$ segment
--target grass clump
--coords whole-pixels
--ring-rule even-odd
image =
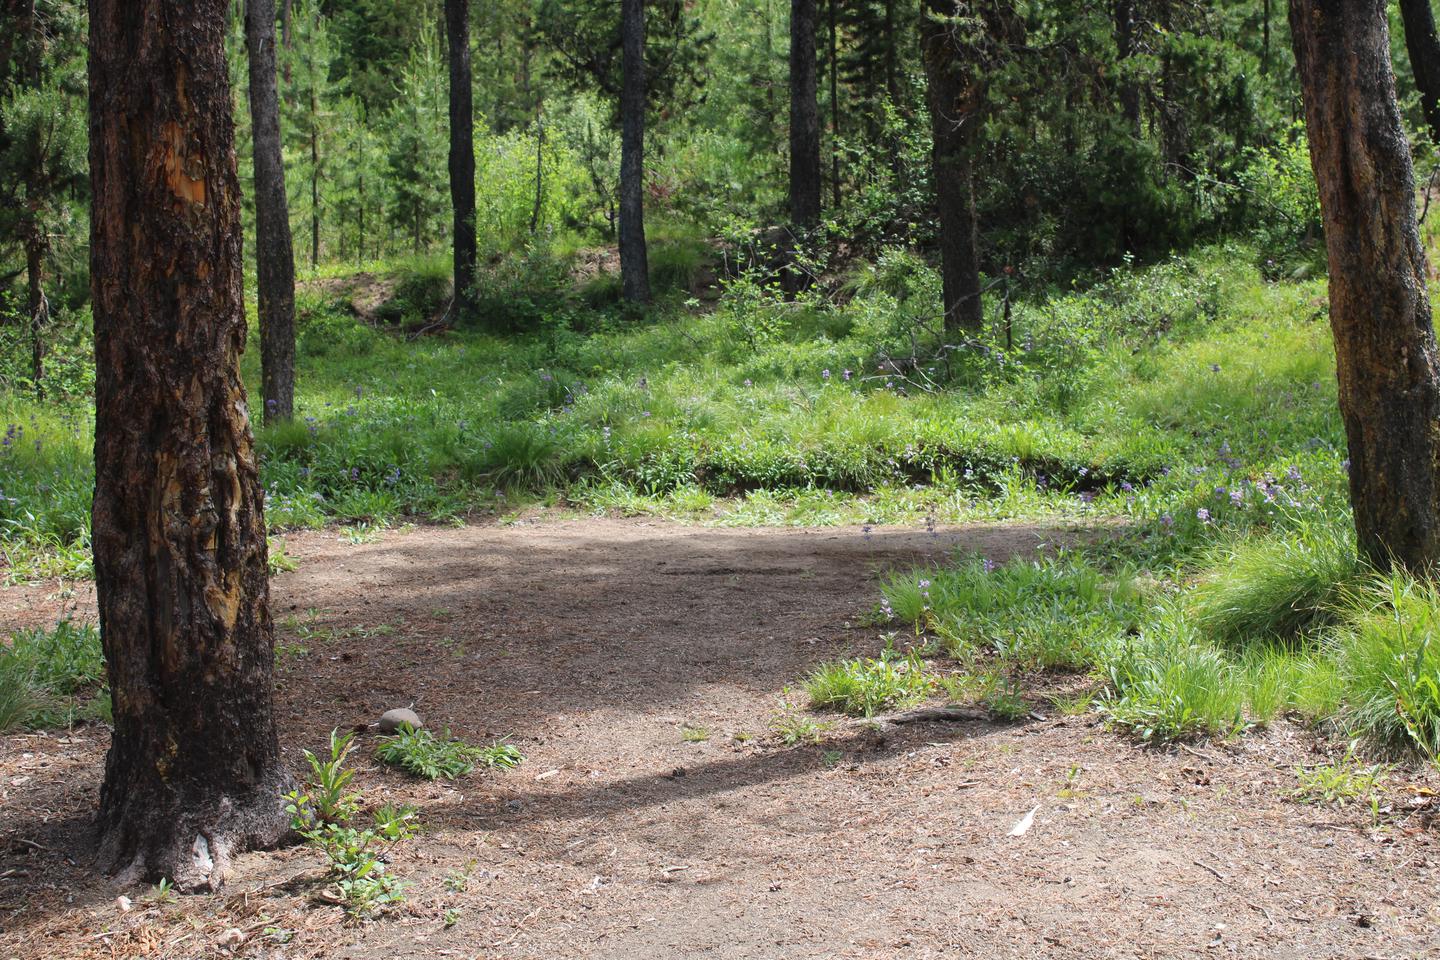
[[[1368,801],[1378,793],[1380,786],[1389,769],[1382,765],[1363,765],[1350,751],[1336,763],[1296,768],[1297,786],[1290,796],[1299,802],[1340,807],[1357,800]]]
[[[473,771],[477,765],[493,768],[511,769],[523,762],[523,756],[515,745],[502,742],[486,747],[475,747],[451,736],[448,729],[443,737],[437,737],[428,730],[403,724],[394,735],[382,738],[376,750],[376,758],[385,763],[398,767],[415,776],[430,780],[441,779],[454,780]]]
[[[1107,576],[1090,561],[1070,554],[1033,561],[1019,560],[999,566],[980,558],[970,558],[950,568],[896,577],[885,586],[881,616],[893,616],[936,634],[949,654],[964,659],[978,652],[992,653],[1016,665],[1041,669],[1088,670],[1100,651],[1140,623],[1144,612],[1144,598],[1129,573]]]
[[[1337,621],[1343,594],[1362,574],[1363,568],[1356,555],[1353,540],[1338,524],[1313,523],[1305,525],[1296,533],[1243,541],[1217,554],[1191,593],[1188,614],[1208,637],[1234,648],[1261,641],[1277,641],[1294,645]]]
[[[1440,588],[1397,573],[1376,579],[1350,598],[1346,620],[1333,639],[1338,669],[1345,686],[1349,720],[1357,732],[1385,749],[1417,752],[1433,760],[1440,756],[1440,635]]]
[[[915,650],[901,655],[890,646],[877,658],[860,658],[821,664],[802,682],[813,708],[832,709],[851,715],[869,717],[886,708],[909,705],[922,701],[935,686],[935,680]]]
[[[93,624],[78,622],[66,617],[51,628],[34,628],[15,631],[8,646],[0,645],[0,732],[18,727],[37,728],[69,725],[79,719],[103,719],[108,716],[109,702],[104,690],[105,671],[99,633]]]

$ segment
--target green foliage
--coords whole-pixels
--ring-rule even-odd
[[[1296,645],[1337,620],[1341,596],[1363,575],[1351,534],[1334,524],[1318,523],[1305,525],[1292,534],[1249,539],[1227,547],[1206,564],[1209,568],[1189,595],[1189,615],[1204,633],[1222,643],[1234,646],[1274,640]]]
[[[832,662],[817,667],[802,683],[813,708],[834,709],[847,714],[869,717],[884,709],[912,704],[921,700],[933,689],[935,682],[916,650],[901,655],[890,646],[877,658],[863,658]]]
[[[0,732],[17,727],[37,728],[68,725],[78,720],[107,718],[109,709],[108,693],[104,690],[105,670],[99,634],[94,625],[75,621],[66,616],[51,629],[35,628],[18,630],[12,634],[8,645],[0,644]]]
[[[1440,755],[1440,593],[1435,586],[1396,573],[1354,593],[1345,620],[1334,641],[1340,672],[1345,681],[1350,718],[1358,732],[1384,748],[1415,751],[1433,759]]]
[[[1367,801],[1378,795],[1380,787],[1389,769],[1382,765],[1363,765],[1352,752],[1347,752],[1337,763],[1295,768],[1298,786],[1290,795],[1300,802],[1331,806],[1342,807],[1356,800]]]
[[[1078,557],[1063,556],[1036,561],[1015,561],[998,567],[979,557],[948,568],[892,578],[884,587],[883,618],[897,617],[923,631],[933,632],[952,656],[967,658],[982,650],[1021,666],[1043,669],[1087,670],[1104,650],[1137,627],[1146,612],[1142,596],[1127,575],[1107,575]]]
[[[347,790],[355,772],[345,767],[345,763],[354,748],[354,731],[341,736],[336,728],[330,735],[328,757],[321,758],[307,749],[302,752],[312,772],[305,791],[295,791],[285,797],[288,802],[286,809],[299,825],[297,831],[329,825],[342,825],[352,819],[359,810],[360,798],[358,794]]]
[[[413,775],[431,780],[442,778],[452,780],[471,772],[477,764],[492,768],[510,769],[519,765],[524,759],[517,747],[503,742],[482,748],[472,746],[450,736],[448,730],[442,739],[425,729],[415,729],[404,723],[395,735],[382,738],[376,750],[377,759],[400,768]]]

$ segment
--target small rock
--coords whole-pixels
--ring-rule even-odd
[[[396,732],[402,724],[407,724],[416,729],[421,729],[424,725],[422,720],[413,710],[406,708],[397,708],[386,711],[380,718],[378,722],[379,732],[388,734]]]
[[[218,943],[222,948],[233,951],[239,948],[245,942],[245,935],[240,929],[231,927],[225,930],[218,939]]]

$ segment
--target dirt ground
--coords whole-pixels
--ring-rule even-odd
[[[391,870],[411,883],[405,905],[385,918],[357,925],[317,899],[319,856],[305,847],[246,855],[222,894],[165,900],[95,878],[88,870],[89,833],[107,735],[103,727],[4,737],[0,747],[0,958],[251,956],[273,958],[659,958],[1218,957],[1296,958],[1440,956],[1439,831],[1415,772],[1396,773],[1377,826],[1369,806],[1332,809],[1293,802],[1294,768],[1335,747],[1286,725],[1235,744],[1147,750],[1108,732],[1095,716],[1058,717],[1039,694],[1064,680],[1035,680],[1036,720],[929,723],[883,728],[837,723],[824,744],[785,747],[768,728],[782,690],[822,660],[879,649],[879,630],[864,624],[879,573],[962,548],[1000,560],[1082,533],[1013,525],[920,531],[878,528],[723,530],[644,521],[590,519],[399,531],[356,545],[327,530],[287,538],[300,567],[273,582],[280,648],[278,706],[284,748],[298,774],[301,748],[320,749],[332,727],[350,728],[412,701],[428,723],[478,743],[508,736],[527,756],[520,769],[431,785],[374,766],[369,735],[355,757],[367,803],[418,803],[425,833],[395,849]],[[0,591],[0,628],[52,621],[65,603],[93,612],[89,587],[68,595],[53,584]],[[1010,832],[1033,809],[1033,825],[1019,837]]]

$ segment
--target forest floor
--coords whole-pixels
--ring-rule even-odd
[[[1392,782],[1382,811],[1295,803],[1295,766],[1321,761],[1335,746],[1285,722],[1235,743],[1147,749],[1108,731],[1097,715],[1057,716],[1042,695],[1084,683],[1074,675],[1034,679],[1031,720],[873,725],[836,718],[820,743],[785,747],[770,729],[783,689],[822,661],[877,651],[884,641],[867,619],[879,574],[967,549],[999,561],[1094,532],[1011,524],[940,528],[713,529],[656,521],[535,517],[507,524],[391,531],[358,545],[327,529],[286,537],[299,570],[274,577],[282,745],[298,775],[302,748],[321,750],[331,729],[365,725],[387,708],[413,703],[429,724],[480,744],[507,736],[527,757],[519,769],[433,783],[411,780],[372,761],[373,735],[361,735],[356,784],[369,803],[417,803],[424,832],[394,848],[390,869],[410,883],[404,905],[364,924],[319,901],[321,856],[306,846],[243,856],[222,894],[178,897],[118,888],[88,871],[89,832],[107,740],[103,726],[0,739],[0,958],[162,957],[389,958],[1215,957],[1440,957],[1440,842],[1426,786]],[[7,628],[52,622],[66,605],[93,617],[93,588],[49,584],[0,590],[0,620]]]

